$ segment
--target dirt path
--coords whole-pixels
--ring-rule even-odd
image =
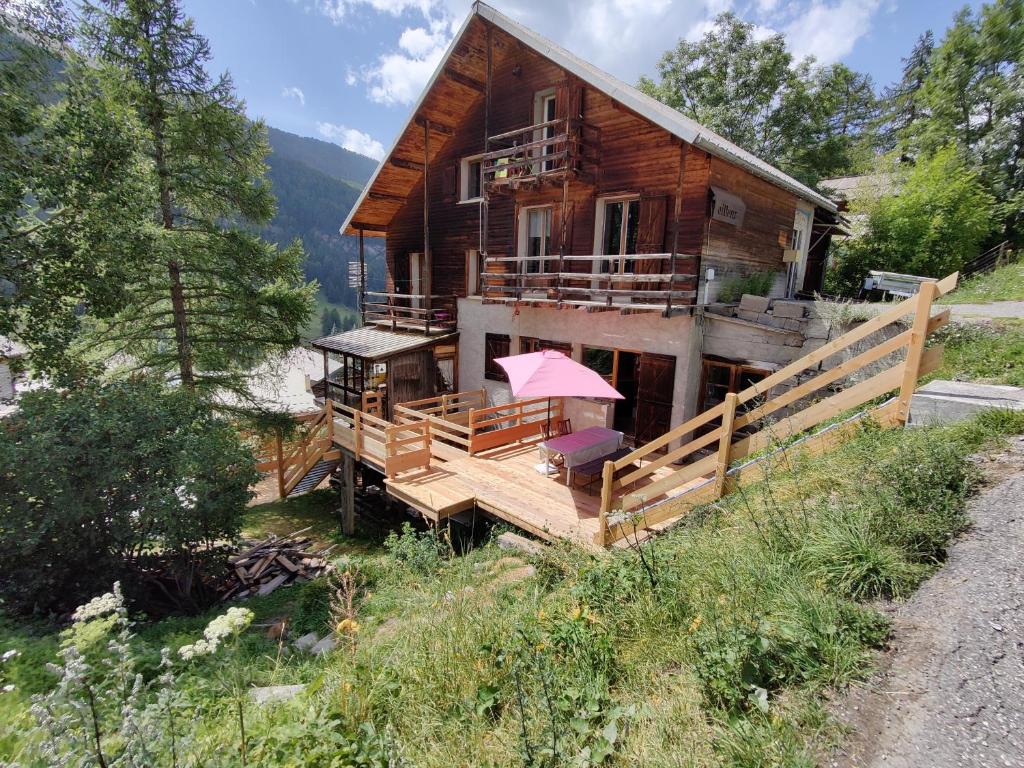
[[[1009,450],[984,467],[996,482],[969,505],[974,527],[953,545],[948,563],[907,602],[891,609],[894,634],[878,673],[839,702],[837,716],[854,731],[844,748],[827,763],[842,768],[928,768],[1024,766],[1024,438],[1017,438]]]

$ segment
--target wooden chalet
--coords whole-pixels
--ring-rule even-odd
[[[907,390],[934,361],[922,354],[931,299],[950,288],[946,283],[927,294],[929,304],[902,304],[873,329],[914,313],[916,335],[907,332],[807,382],[806,377],[868,334],[832,340],[792,297],[819,289],[828,239],[837,222],[835,203],[679,113],[617,80],[479,1],[464,22],[392,147],[341,227],[343,233],[365,237],[386,238],[387,281],[383,292],[362,291],[363,328],[314,341],[324,356],[324,408],[297,447],[277,449],[282,495],[292,492],[330,446],[333,458],[371,466],[385,474],[387,492],[433,520],[477,508],[547,538],[565,537],[602,546],[671,518],[680,498],[706,499],[725,492],[729,461],[764,449],[769,439],[752,413],[793,413],[803,397],[888,354],[907,349],[907,361],[830,399],[833,407],[807,408],[788,434],[795,434],[834,413],[900,386],[902,399],[879,413],[885,424],[904,420]],[[495,358],[544,348],[557,349],[604,375],[625,399],[612,403],[579,399],[515,402]],[[536,473],[538,427],[554,418],[570,420],[575,431],[597,426],[622,432],[636,450],[603,466],[596,489],[557,482]],[[724,310],[715,303],[724,285],[756,275],[770,282],[774,308],[764,299]],[[648,505],[670,503],[641,526],[630,516]]]

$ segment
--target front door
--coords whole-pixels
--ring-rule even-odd
[[[650,442],[671,429],[671,421],[675,375],[675,357],[644,352],[640,357],[639,366],[635,431],[635,440],[638,445]]]

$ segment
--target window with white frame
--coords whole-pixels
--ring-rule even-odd
[[[520,271],[527,273],[537,273],[546,271],[544,267],[544,257],[550,256],[551,238],[552,206],[547,206],[523,208],[520,212],[518,247],[518,255],[529,259],[520,263]]]
[[[603,198],[598,200],[597,204],[595,234],[595,253],[613,257],[599,262],[599,270],[606,273],[627,274],[634,271],[634,259],[628,257],[636,252],[640,213],[640,199],[636,196],[629,197]]]
[[[554,121],[556,117],[556,92],[554,88],[541,91],[535,95],[534,110],[534,125],[540,125]],[[547,125],[537,131],[534,140],[538,141],[555,138],[557,125]],[[552,154],[556,148],[552,143],[542,147],[537,154],[543,156]],[[550,160],[542,163],[538,169],[542,172],[552,170],[556,164]]]
[[[460,164],[459,202],[474,202],[482,199],[482,154],[463,158]]]

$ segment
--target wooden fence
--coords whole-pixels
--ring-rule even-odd
[[[562,398],[533,398],[490,407],[483,407],[486,402],[486,390],[457,393],[400,404],[395,407],[395,418],[400,424],[430,423],[432,438],[450,442],[464,449],[471,455],[490,449],[514,443],[526,438],[539,436],[543,425],[550,422],[553,426],[562,420],[563,412]]]
[[[333,434],[334,424],[331,404],[329,400],[324,410],[299,415],[293,418],[298,423],[296,436],[287,442],[279,432],[267,447],[257,465],[258,471],[277,471],[278,491],[281,498],[286,498],[319,461],[338,459],[342,455],[333,447]]]
[[[655,440],[614,461],[604,463],[599,529],[594,542],[605,547],[628,535],[680,515],[695,506],[717,499],[729,492],[731,484],[747,481],[756,471],[729,472],[732,463],[763,451],[774,443],[797,435],[896,389],[897,398],[871,412],[884,427],[907,423],[911,398],[919,377],[935,369],[941,361],[941,347],[924,347],[928,335],[949,321],[949,310],[931,317],[932,301],[956,288],[956,273],[940,281],[923,283],[918,293],[741,392],[729,394],[724,402],[698,415]],[[828,449],[853,429],[835,429],[801,443],[800,450],[815,453]],[[853,346],[903,320],[913,314],[912,326],[859,353]],[[875,374],[866,368],[905,348],[903,359]],[[859,372],[865,377],[840,391],[819,391]],[[768,400],[765,396],[780,385],[792,384],[796,385]],[[784,408],[798,409],[777,419],[771,418]],[[666,474],[657,471],[680,463],[685,465]],[[840,362],[822,372],[821,365],[838,358]],[[671,444],[681,440],[685,444],[666,451]],[[696,437],[691,436],[701,428],[708,430]]]

